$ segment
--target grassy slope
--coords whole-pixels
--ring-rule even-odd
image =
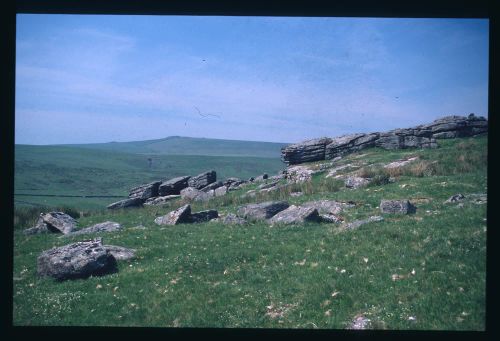
[[[280,148],[288,144],[280,143],[248,141],[199,138],[173,136],[161,139],[141,141],[123,142],[117,142],[75,145],[66,145],[72,147],[139,154],[174,155],[197,155],[220,156],[241,156],[262,157],[275,158],[280,155]]]
[[[127,197],[129,188],[151,181],[166,179],[183,175],[196,175],[204,171],[212,169],[216,170],[218,179],[224,179],[233,176],[240,177],[245,179],[251,176],[256,176],[265,172],[275,174],[285,166],[278,158],[262,158],[241,156],[237,157],[223,156],[165,155],[154,155],[153,160],[153,167],[149,169],[148,156],[137,154],[59,146],[34,146],[16,145],[15,150],[15,193],[45,194],[86,195],[120,195]],[[119,199],[79,198],[61,198],[21,196],[15,198],[18,205],[26,202],[49,205],[57,205],[66,204],[87,208],[101,208],[113,201]]]
[[[14,325],[97,325],[214,327],[323,328],[343,329],[358,313],[371,318],[374,329],[485,330],[486,206],[466,202],[463,208],[443,203],[452,194],[486,193],[486,138],[440,141],[441,149],[420,151],[410,150],[388,152],[374,149],[346,157],[340,163],[357,161],[386,162],[417,153],[425,160],[438,162],[429,176],[400,175],[395,183],[355,190],[342,189],[335,180],[318,175],[309,183],[294,186],[306,194],[300,197],[289,197],[287,191],[260,196],[256,200],[287,199],[291,204],[321,198],[357,201],[357,206],[341,213],[346,222],[379,214],[378,205],[383,198],[408,198],[417,204],[416,214],[406,216],[386,215],[384,221],[365,225],[354,231],[341,231],[336,224],[311,224],[272,228],[263,223],[254,223],[247,227],[225,226],[214,222],[161,228],[153,223],[153,219],[180,205],[176,202],[164,208],[147,208],[103,213],[80,219],[81,227],[109,219],[122,223],[126,228],[123,232],[103,235],[103,242],[137,249],[137,259],[120,263],[118,274],[60,283],[36,277],[36,258],[41,251],[85,238],[61,239],[54,235],[23,236],[20,230],[15,231],[14,250]],[[202,204],[193,204],[193,211],[214,207],[221,212],[234,212],[239,204],[253,200],[239,198],[245,190]],[[281,319],[266,315],[269,306],[281,307],[287,304],[291,307]],[[413,269],[416,273],[402,280],[392,281],[393,274],[408,275]],[[133,229],[138,224],[145,225],[145,230]]]

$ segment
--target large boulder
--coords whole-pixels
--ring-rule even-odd
[[[281,151],[282,156],[281,157],[282,161],[290,165],[298,164],[308,162],[323,160],[325,159],[325,150],[326,146],[332,142],[332,139],[325,137],[322,138],[307,140],[300,143],[292,144],[282,148]]]
[[[52,277],[59,281],[68,279],[83,278],[91,276],[102,275],[117,271],[116,260],[113,256],[102,244],[101,237],[96,239],[78,242],[60,247],[56,247],[41,253],[37,259],[37,274],[43,277],[47,276]]]
[[[96,224],[79,230],[74,232],[69,233],[62,236],[73,236],[77,235],[93,233],[108,232],[112,232],[119,231],[123,229],[122,225],[118,223],[110,221],[106,221],[106,222]]]
[[[188,180],[188,186],[197,189],[201,189],[212,183],[216,181],[216,171],[212,170],[200,174],[196,176],[192,177]]]
[[[158,181],[143,185],[133,188],[129,191],[129,198],[139,198],[143,200],[146,200],[150,198],[158,196],[158,191],[159,187],[162,182],[161,181]]]
[[[175,225],[183,223],[191,223],[191,208],[189,204],[187,204],[175,210],[170,212],[164,216],[158,217],[153,221],[159,225]]]
[[[395,214],[393,213],[403,214],[407,214],[414,213],[416,209],[417,208],[406,199],[403,200],[382,200],[379,206],[382,213]]]
[[[315,201],[311,201],[301,204],[302,207],[312,207],[316,209],[317,209],[320,214],[339,214],[343,209],[343,207],[352,207],[352,205],[350,205],[343,203],[331,200],[319,200]]]
[[[321,221],[318,211],[312,207],[304,207],[292,205],[287,208],[279,212],[269,219],[269,221],[272,225],[277,224],[294,224],[308,222],[317,222]]]
[[[207,201],[211,199],[214,195],[214,191],[212,189],[211,191],[207,193],[192,187],[187,187],[180,192],[181,198],[184,199],[191,201]]]
[[[103,246],[117,261],[124,260],[129,260],[134,258],[136,250],[123,247],[119,246],[109,245],[105,245]]]
[[[214,190],[218,188],[223,186],[223,183],[220,181],[216,181],[200,189],[200,190],[204,192],[208,192],[212,190]]]
[[[140,198],[129,198],[111,204],[106,207],[109,209],[118,209],[130,207],[137,207],[142,206],[143,202],[144,201]]]
[[[237,215],[245,219],[258,220],[264,220],[270,218],[279,212],[284,210],[289,207],[288,203],[284,201],[271,201],[267,202],[253,204],[250,204],[242,206],[237,210]]]
[[[179,195],[169,195],[165,196],[161,196],[153,198],[147,199],[144,203],[144,205],[149,206],[153,206],[162,205],[170,201],[182,197]]]
[[[224,186],[223,186],[216,188],[214,191],[214,195],[217,197],[225,195],[228,191],[228,187]]]
[[[353,176],[349,176],[345,181],[345,187],[352,189],[355,189],[363,187],[369,184],[370,182],[370,180],[366,178],[359,177]]]
[[[191,214],[191,222],[194,223],[198,223],[207,222],[213,219],[219,218],[218,217],[218,211],[214,210],[205,210],[207,211],[202,211],[194,213]]]
[[[183,176],[179,177],[173,178],[163,182],[159,185],[158,194],[158,196],[179,195],[181,190],[187,187],[188,187],[188,181],[190,178],[190,176]]]
[[[31,235],[29,234],[34,234],[50,232],[67,234],[72,232],[77,225],[77,221],[69,215],[62,212],[51,212],[47,213],[41,213],[39,218],[35,226],[24,231],[24,234]]]
[[[379,138],[379,133],[375,133],[369,134],[360,133],[358,134],[353,134],[345,135],[338,137],[332,139],[332,142],[325,147],[325,159],[329,159],[328,160],[351,153],[367,148],[375,146],[375,141]]]

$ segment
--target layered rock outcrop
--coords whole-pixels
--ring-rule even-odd
[[[436,148],[437,144],[436,139],[477,136],[488,132],[488,121],[483,117],[479,117],[471,114],[468,116],[447,116],[436,120],[429,124],[419,125],[415,127],[404,129],[396,129],[386,132],[363,133],[344,135],[339,137],[331,138],[325,137],[318,139],[309,140],[284,147],[281,151],[281,160],[289,165],[293,165],[308,162],[324,160],[329,160],[371,147],[378,147],[386,149],[429,148]]]

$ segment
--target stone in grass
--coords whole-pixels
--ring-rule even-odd
[[[245,219],[241,218],[234,214],[230,213],[231,214],[227,214],[222,220],[222,223],[226,225],[242,225],[247,224],[247,221]]]
[[[169,201],[182,197],[179,195],[165,195],[167,196],[163,196],[151,198],[147,199],[144,203],[144,205],[149,206],[163,205]]]
[[[372,216],[367,219],[361,220],[356,220],[352,222],[345,225],[344,228],[347,229],[355,229],[361,226],[362,225],[373,222],[383,221],[384,219],[383,217],[379,216]]]
[[[321,222],[328,223],[340,223],[344,220],[343,219],[333,214],[329,213],[324,213],[326,214],[320,214],[320,218]]]
[[[358,330],[362,330],[370,328],[371,322],[371,320],[362,315],[357,315],[359,316],[356,316],[348,327],[347,329]]]
[[[369,184],[370,182],[370,180],[366,178],[358,177],[348,177],[345,181],[345,185],[347,188],[354,189],[360,188],[365,186]]]
[[[158,217],[153,221],[159,225],[175,225],[183,223],[187,223],[191,222],[191,208],[189,204],[187,204],[175,210],[170,212],[164,216]]]
[[[104,247],[108,252],[112,254],[113,257],[117,260],[127,260],[132,259],[136,256],[135,255],[136,250],[123,247],[119,246],[109,245],[104,245]]]
[[[77,221],[69,215],[62,212],[50,212],[48,213],[41,213],[39,218],[35,226],[31,228],[24,230],[24,234],[30,235],[31,234],[43,233],[50,232],[67,234],[72,232],[77,225]]]
[[[258,220],[264,220],[270,218],[279,212],[284,210],[289,207],[288,203],[284,201],[270,201],[266,202],[253,204],[248,204],[240,207],[237,211],[237,215],[245,219]]]
[[[198,223],[207,222],[213,219],[219,218],[218,217],[218,211],[214,210],[205,210],[207,211],[202,211],[194,213],[191,214],[191,222],[194,223]]]
[[[72,236],[91,233],[109,232],[113,232],[118,231],[123,229],[122,225],[118,223],[110,221],[106,221],[106,222],[96,224],[68,234],[62,236]]]
[[[223,185],[219,187],[214,190],[214,195],[217,197],[225,195],[228,191],[228,187],[227,187]]]
[[[382,200],[379,206],[382,213],[395,214],[406,214],[415,213],[417,208],[406,199],[402,199],[404,200]]]
[[[107,206],[107,209],[117,209],[131,207],[137,207],[142,206],[144,200],[139,197],[136,198],[131,198],[122,200],[111,204]]]
[[[463,194],[459,193],[452,196],[444,202],[447,203],[452,203],[461,201],[465,199],[465,196]]]
[[[115,257],[102,244],[101,238],[78,242],[55,248],[42,252],[37,259],[37,274],[42,277],[52,277],[59,281],[68,279],[85,278],[92,276],[97,276],[115,272],[117,271],[117,266]]]
[[[207,193],[192,187],[188,187],[180,191],[181,198],[184,199],[191,201],[207,201],[214,196],[214,191],[212,189],[211,191]]]
[[[272,225],[279,224],[294,224],[308,222],[317,222],[321,221],[318,211],[312,207],[303,207],[292,205],[286,209],[278,213],[272,217],[269,221]]]

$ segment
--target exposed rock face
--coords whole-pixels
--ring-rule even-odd
[[[130,199],[125,199],[111,204],[106,207],[109,209],[117,209],[129,207],[137,207],[142,206],[143,202],[144,201],[140,198],[128,198]]]
[[[272,225],[277,224],[292,224],[308,222],[318,222],[321,220],[318,212],[315,208],[311,207],[304,207],[292,205],[286,209],[279,212],[269,219],[269,221]]]
[[[307,162],[317,161],[325,159],[325,150],[326,146],[332,142],[332,139],[325,137],[321,138],[308,140],[300,143],[294,144],[281,148],[282,157],[282,161],[291,165],[296,164]]]
[[[270,218],[279,212],[284,210],[289,207],[289,203],[282,201],[270,201],[266,202],[254,204],[250,204],[242,206],[237,210],[237,215],[245,219],[260,220],[268,219]]]
[[[182,177],[178,177],[170,179],[160,184],[158,191],[158,195],[160,196],[175,195],[179,195],[181,190],[187,187],[188,187],[188,181],[190,178],[190,176],[180,176]]]
[[[488,121],[483,117],[478,117],[471,113],[469,116],[449,116],[438,119],[429,124],[414,127],[405,129],[397,129],[382,133],[376,132],[367,134],[363,133],[345,135],[334,138],[325,138],[310,140],[290,145],[282,148],[282,160],[289,165],[293,165],[307,162],[334,159],[367,148],[376,146],[386,149],[429,148],[437,148],[436,139],[474,136],[484,134],[488,132]]]
[[[200,174],[189,179],[188,182],[189,187],[195,188],[196,189],[200,189],[216,181],[216,171],[212,170]]]
[[[105,222],[96,224],[88,227],[65,235],[63,236],[72,236],[91,233],[109,232],[113,232],[118,231],[123,229],[123,228],[119,223],[108,221]]]
[[[295,165],[287,168],[285,172],[285,178],[290,182],[298,183],[308,181],[313,177],[311,176],[317,172],[317,171],[311,169],[307,166],[303,165]]]
[[[127,260],[132,259],[136,256],[135,255],[136,250],[132,249],[125,248],[120,246],[108,245],[104,245],[103,247],[117,260]]]
[[[352,176],[354,177],[348,177],[345,181],[345,185],[347,188],[356,189],[365,186],[369,184],[370,180],[366,178],[358,177]]]
[[[147,199],[144,203],[144,205],[153,205],[151,206],[161,205],[166,203],[171,200],[176,199],[182,197],[179,195],[166,195],[168,196],[163,196]]]
[[[383,217],[379,216],[372,216],[367,219],[361,220],[356,220],[352,222],[345,225],[344,228],[347,229],[355,229],[361,226],[362,225],[373,222],[383,221],[384,220]]]
[[[247,222],[245,219],[241,218],[234,214],[230,213],[222,219],[222,223],[226,225],[230,225],[234,224],[239,225],[247,224]]]
[[[143,200],[147,200],[147,199],[158,196],[158,191],[159,187],[162,182],[161,181],[158,181],[139,186],[131,189],[129,193],[129,198],[139,198]]]
[[[191,208],[189,204],[187,204],[171,212],[166,215],[155,218],[154,222],[159,225],[175,225],[183,223],[187,223],[191,222]]]
[[[116,260],[110,252],[103,246],[101,238],[74,243],[60,247],[53,248],[49,250],[42,252],[37,259],[37,274],[40,276],[49,276],[59,280],[79,278],[85,278],[94,275],[102,275],[116,271]]]
[[[207,211],[202,211],[194,213],[191,214],[191,222],[196,223],[206,222],[211,220],[214,219],[218,218],[218,211],[214,210],[205,210]]]
[[[387,213],[391,214],[395,213],[406,214],[414,213],[416,209],[417,208],[406,199],[403,200],[382,200],[379,206],[382,213]]]
[[[183,199],[186,199],[192,201],[207,201],[214,196],[213,192],[211,193],[207,193],[192,187],[188,187],[184,189],[183,189],[180,194]]]
[[[50,232],[67,234],[72,232],[77,225],[77,221],[70,216],[62,212],[51,212],[47,213],[41,213],[39,218],[36,224],[33,228],[26,229],[23,233],[27,235]]]

